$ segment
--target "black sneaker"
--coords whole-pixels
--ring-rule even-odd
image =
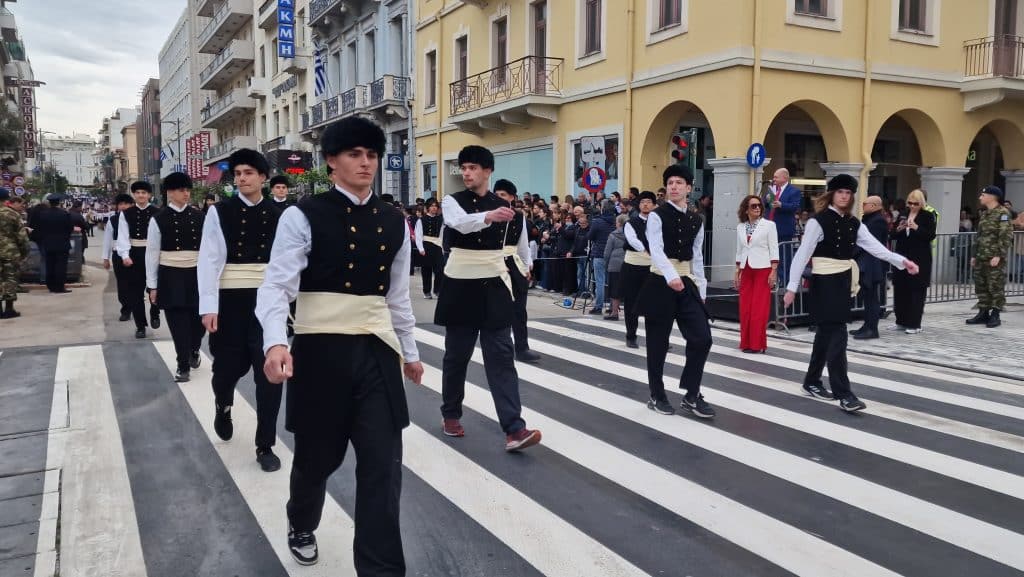
[[[214,427],[216,433],[220,439],[227,441],[231,439],[233,435],[233,424],[231,416],[231,405],[223,405],[216,403]]]
[[[279,470],[281,466],[280,459],[275,455],[270,447],[265,447],[261,448],[257,448],[257,461],[264,472],[273,472]]]
[[[803,388],[807,393],[813,397],[829,400],[833,400],[834,398],[832,394],[820,384],[816,383],[812,383],[810,384],[804,384]]]
[[[852,395],[840,400],[840,408],[844,411],[850,413],[866,409],[866,405],[856,397]]]
[[[691,399],[688,395],[684,397],[680,405],[680,408],[691,413],[696,416],[702,418],[711,418],[715,416],[715,410],[709,404],[704,401],[703,395],[698,394],[695,398]]]
[[[318,549],[315,535],[310,531],[297,531],[289,527],[288,540],[289,549],[295,561],[301,565],[307,566],[316,564],[318,561]]]
[[[138,339],[142,339],[146,338],[146,334],[145,329],[137,329],[135,333],[135,338]]]
[[[525,349],[525,350],[516,352],[516,360],[523,362],[536,363],[540,361],[541,355],[530,349]]]
[[[160,328],[161,322],[159,311],[160,310],[155,308],[151,308],[150,315],[150,324],[151,328],[156,329]]]
[[[190,371],[187,367],[183,369],[179,368],[176,372],[174,377],[174,381],[179,383],[186,382],[190,381]]]
[[[675,410],[670,403],[666,400],[650,398],[646,406],[651,410],[663,415],[671,415],[675,414]]]
[[[201,362],[201,357],[199,351],[194,351],[191,355],[189,364],[192,369],[199,369]]]
[[[126,313],[121,313],[119,317],[119,322],[125,322],[131,319],[131,313],[129,312],[124,312]]]
[[[627,337],[626,342],[626,344],[627,348],[638,349],[639,347],[638,342],[636,337],[631,338]]]

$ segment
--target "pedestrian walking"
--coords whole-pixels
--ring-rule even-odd
[[[408,269],[412,251],[407,226],[400,212],[370,190],[386,145],[384,132],[376,123],[360,117],[350,117],[326,127],[320,142],[334,187],[325,193],[307,197],[281,215],[264,281],[258,290],[256,314],[263,328],[266,376],[271,383],[288,382],[285,428],[294,433],[294,454],[287,507],[289,551],[300,565],[313,565],[319,558],[315,533],[320,523],[328,478],[342,464],[350,441],[357,459],[356,474],[354,559],[357,576],[406,575],[399,520],[402,465],[402,430],[410,424],[402,375],[419,384],[423,371],[413,333],[415,322],[410,302]],[[296,299],[295,337],[289,353],[287,334],[288,302]]]
[[[879,339],[878,326],[882,305],[885,301],[885,290],[887,267],[885,262],[875,257],[858,246],[854,251],[854,257],[859,270],[860,293],[864,308],[864,322],[858,329],[850,331],[850,335],[857,340]],[[876,240],[882,243],[888,242],[889,234],[881,197],[877,196],[869,196],[862,203],[862,223]]]
[[[415,223],[414,234],[418,251],[422,259],[421,267],[422,287],[424,298],[431,299],[439,296],[442,288],[444,258],[442,244],[442,231],[444,224],[443,218],[439,213],[439,206],[436,200],[432,197],[426,201],[426,214]]]
[[[626,241],[624,260],[620,274],[622,299],[625,309],[626,345],[630,348],[639,348],[637,337],[640,304],[639,297],[643,285],[651,271],[651,262],[646,232],[649,215],[657,205],[657,197],[652,191],[644,191],[638,195],[638,213],[631,217],[622,230]]]
[[[151,204],[152,196],[152,187],[148,182],[138,181],[132,184],[130,188],[135,204],[122,212],[119,219],[117,240],[115,244],[115,249],[127,271],[126,286],[130,305],[136,328],[135,338],[145,338],[147,325],[146,310],[147,296],[145,259],[147,251],[150,220],[160,210]],[[149,309],[149,326],[155,329],[160,327],[159,309],[151,303]]]
[[[627,243],[622,229],[629,220],[628,214],[620,214],[615,218],[616,229],[610,234],[606,243],[604,254],[604,260],[606,264],[608,283],[608,296],[611,302],[608,314],[604,316],[604,320],[618,321],[621,301],[621,273],[624,262],[626,251],[625,247]]]
[[[131,319],[132,309],[130,274],[129,270],[125,267],[119,254],[114,250],[119,236],[119,222],[123,218],[122,213],[134,204],[132,197],[124,192],[116,196],[114,200],[116,209],[113,215],[109,217],[109,226],[105,227],[102,247],[103,265],[106,270],[113,269],[120,308],[119,322],[124,322]]]
[[[199,310],[203,326],[209,334],[209,348],[213,357],[212,384],[215,397],[214,430],[223,441],[233,437],[232,409],[237,382],[252,368],[256,390],[257,425],[255,438],[256,460],[264,472],[280,470],[281,462],[271,449],[276,443],[276,429],[283,387],[269,382],[264,371],[263,332],[256,315],[257,289],[262,282],[273,244],[281,210],[280,205],[264,199],[262,192],[269,168],[266,158],[254,149],[239,149],[228,157],[229,168],[239,193],[209,208],[204,218],[197,271]]]
[[[817,213],[807,224],[803,240],[792,262],[784,305],[787,309],[793,304],[805,266],[812,261],[812,276],[810,286],[811,314],[817,324],[811,357],[802,388],[813,397],[838,400],[840,408],[847,412],[861,411],[867,406],[852,393],[847,371],[847,324],[851,318],[852,300],[859,290],[859,270],[853,258],[855,247],[860,247],[872,255],[912,274],[918,274],[916,263],[886,249],[851,213],[853,199],[857,189],[857,181],[850,175],[840,174],[827,181],[826,192],[815,199]],[[828,366],[831,392],[824,387],[821,379],[823,369]]]
[[[1003,190],[995,186],[985,186],[978,197],[984,210],[979,218],[975,243],[975,254],[971,261],[978,301],[978,313],[965,323],[970,325],[984,324],[991,329],[1001,325],[1000,313],[1005,307],[1006,258],[1013,239],[1012,220],[1010,212],[1003,204],[1004,196]]]
[[[197,279],[198,260],[204,216],[201,210],[188,204],[193,183],[187,174],[173,171],[163,179],[162,188],[166,194],[167,206],[151,218],[148,226],[145,258],[146,284],[151,305],[164,310],[176,353],[176,364],[175,382],[186,382],[190,380],[190,369],[200,367],[200,346],[205,331],[199,316],[199,299]]]
[[[446,229],[451,243],[451,253],[445,268],[445,288],[435,309],[435,323],[446,328],[442,383],[443,434],[460,438],[465,432],[461,422],[467,367],[479,337],[488,383],[495,405],[500,427],[506,436],[505,451],[517,451],[534,445],[541,441],[541,431],[528,429],[522,418],[518,375],[516,371],[511,327],[515,320],[514,290],[503,250],[508,229],[517,214],[507,203],[489,190],[488,185],[494,166],[494,156],[487,148],[471,145],[461,149],[458,158],[465,189],[445,197],[442,203]],[[526,247],[525,235],[518,242]]]
[[[779,240],[775,223],[763,217],[764,205],[761,199],[755,195],[748,195],[740,204],[738,211],[736,269],[734,282],[739,293],[740,339],[739,348],[745,353],[764,353],[767,349],[767,328],[771,307],[771,295],[776,287],[779,262]]]
[[[60,206],[61,196],[57,194],[51,194],[46,197],[49,206],[37,212],[34,216],[34,222],[32,233],[32,238],[39,243],[45,257],[46,275],[46,285],[49,291],[56,294],[71,293],[65,286],[67,273],[67,265],[71,247],[71,238],[74,228],[74,221],[71,215]]]
[[[918,189],[911,192],[906,200],[907,211],[900,216],[896,229],[891,236],[894,251],[917,263],[920,270],[919,274],[911,275],[905,270],[896,270],[893,275],[894,303],[894,312],[896,328],[901,328],[908,334],[920,333],[927,289],[930,285],[932,262],[932,242],[936,237],[937,222],[935,215],[927,210],[925,196],[922,190]]]
[[[513,291],[514,318],[512,324],[512,333],[516,359],[520,361],[534,363],[538,362],[541,356],[529,348],[527,324],[528,320],[527,309],[527,301],[530,281],[532,277],[533,260],[527,237],[528,225],[524,214],[517,210],[515,217],[506,224],[502,249]],[[494,183],[494,193],[511,206],[515,203],[516,189],[514,183],[505,179],[500,179]]]
[[[0,188],[0,255],[0,319],[7,319],[21,317],[20,312],[16,311],[14,303],[17,299],[18,287],[22,263],[29,254],[29,240],[19,212],[10,205],[16,203],[11,199],[17,199],[17,204],[21,204],[21,198],[13,197],[8,189]]]

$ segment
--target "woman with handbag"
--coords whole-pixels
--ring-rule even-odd
[[[906,203],[907,210],[901,213],[896,228],[890,237],[894,242],[893,250],[918,264],[921,273],[912,276],[905,271],[897,270],[893,273],[895,328],[904,330],[908,334],[920,333],[927,289],[930,285],[932,262],[932,242],[936,236],[936,220],[933,214],[926,210],[926,203],[923,191],[915,188],[908,196]]]
[[[775,223],[763,217],[764,205],[759,196],[749,195],[742,200],[738,211],[737,242],[735,284],[739,292],[740,330],[740,347],[744,353],[764,353],[767,348],[767,329],[771,305],[771,293],[777,283],[777,269],[779,261],[779,243]]]

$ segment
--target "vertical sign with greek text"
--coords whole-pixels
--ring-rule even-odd
[[[19,102],[24,127],[23,134],[23,148],[24,158],[36,158],[36,133],[35,118],[34,95],[34,88],[22,87],[18,89],[20,93]]]
[[[277,56],[281,58],[295,58],[295,19],[294,0],[278,0],[278,52]]]

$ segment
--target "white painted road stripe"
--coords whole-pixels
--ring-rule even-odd
[[[866,577],[871,576],[894,576],[893,572],[840,548],[798,528],[793,527],[630,454],[601,440],[578,431],[546,416],[524,407],[522,416],[530,425],[544,431],[544,446],[647,500],[656,495],[655,501],[658,505],[797,575]],[[464,405],[496,422],[497,418],[490,393],[467,380]],[[440,393],[441,387],[439,371],[428,370],[424,376],[424,385]],[[635,411],[647,411],[642,406]]]
[[[232,413],[234,431],[232,441],[221,441],[213,429],[215,401],[211,383],[211,361],[204,353],[201,368],[191,370],[191,381],[179,384],[180,389],[266,537],[288,574],[298,577],[314,577],[344,575],[355,575],[352,552],[354,533],[354,522],[328,493],[325,501],[322,521],[316,534],[319,545],[320,560],[317,565],[305,567],[296,563],[288,550],[287,541],[288,524],[285,505],[289,494],[289,477],[294,454],[279,440],[273,450],[281,460],[282,466],[278,472],[264,473],[255,460],[255,448],[256,412],[240,393],[236,393]],[[153,343],[172,375],[177,365],[173,344],[167,340]],[[170,387],[173,383],[170,373],[157,378],[166,378]]]
[[[61,347],[58,357],[56,379],[68,382],[70,423],[62,438],[67,438],[67,452],[62,464],[61,487],[61,575],[80,577],[146,577],[146,570],[121,435],[113,400],[102,346]],[[50,422],[60,422],[59,416]]]
[[[688,418],[668,418],[649,412],[636,411],[642,404],[556,373],[524,365],[516,365],[519,374],[536,385],[615,415],[626,417],[644,426],[832,498],[1020,570],[1024,570],[1024,536],[840,471],[795,456],[785,452],[712,427]],[[444,350],[444,340],[442,336],[417,328],[415,332],[417,340]],[[551,353],[569,358],[578,353],[554,346]],[[476,348],[472,360],[482,363],[482,355]],[[615,370],[621,370],[625,365],[618,365]]]

